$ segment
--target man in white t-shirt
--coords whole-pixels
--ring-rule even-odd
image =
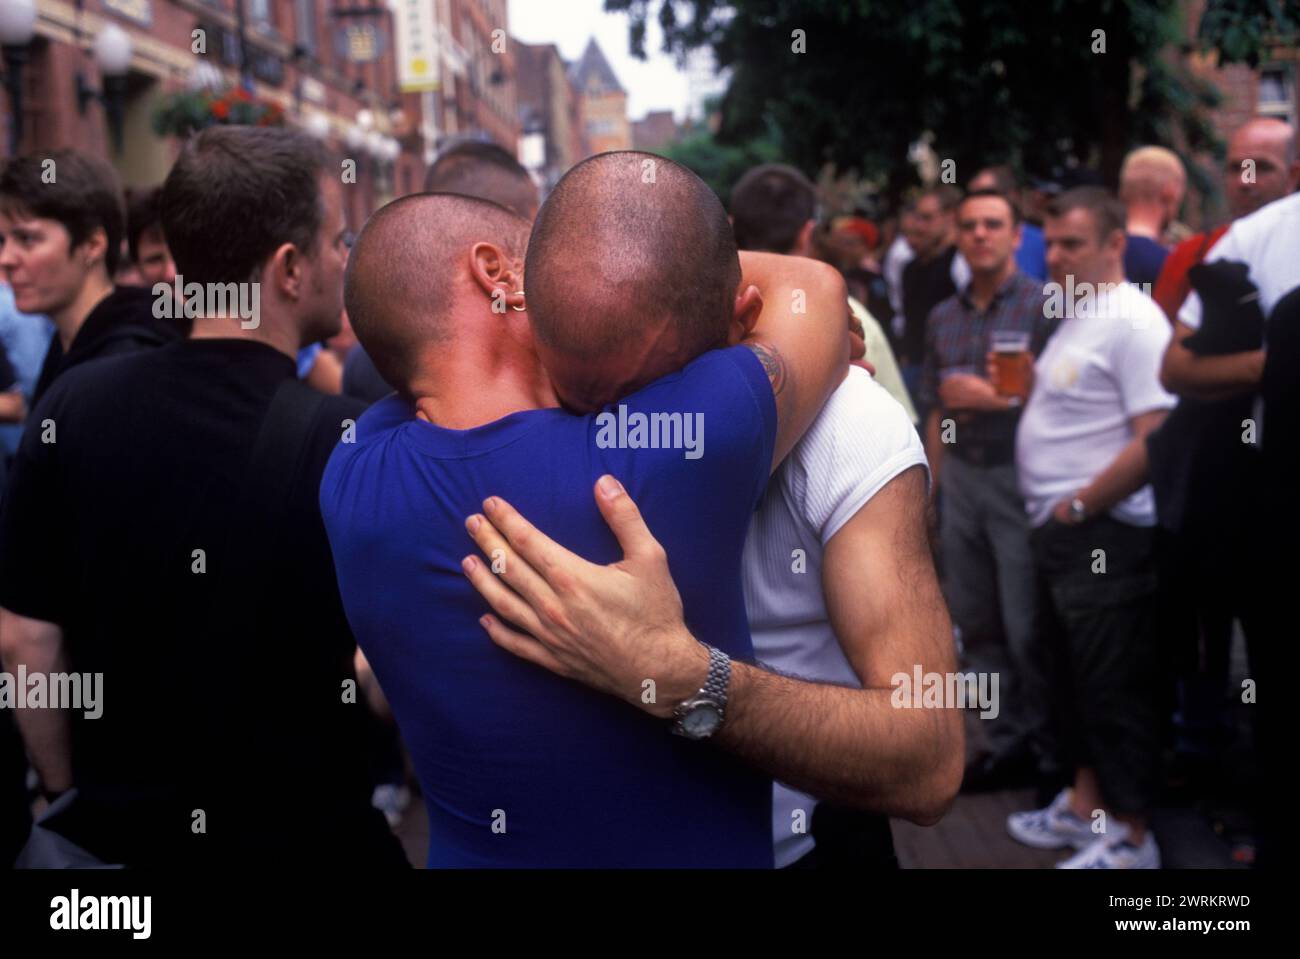
[[[784,674],[853,688],[889,686],[895,673],[911,671],[913,658],[896,655],[881,641],[879,616],[889,615],[869,597],[888,565],[857,558],[870,527],[882,525],[867,509],[875,496],[893,485],[882,501],[893,498],[903,484],[892,482],[909,471],[929,474],[923,447],[904,410],[864,371],[854,367],[773,477],[746,537],[743,565],[746,604],[756,659]],[[773,819],[776,866],[784,868],[812,852],[817,839],[817,853],[800,865],[827,865],[852,859],[859,866],[882,865],[880,851],[888,847],[889,827],[885,815],[853,812],[834,804],[818,809],[818,798],[775,781]]]
[[[1177,401],[1159,385],[1158,371],[1171,332],[1160,308],[1124,278],[1125,208],[1112,194],[1098,187],[1068,190],[1050,204],[1044,228],[1051,285],[1047,307],[1064,313],[1061,324],[1036,362],[1033,389],[1018,427],[1016,456],[1020,485],[1033,528],[1031,539],[1043,621],[1040,646],[1060,684],[1053,701],[1061,768],[1074,771],[1073,784],[1042,810],[1012,814],[1007,824],[1012,837],[1039,848],[1073,847],[1081,851],[1059,865],[1065,868],[1158,868],[1159,852],[1145,818],[1156,792],[1160,752],[1156,675],[1154,500],[1147,478],[1146,439]]]

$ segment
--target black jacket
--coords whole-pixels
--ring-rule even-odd
[[[89,360],[154,348],[184,337],[187,332],[177,320],[155,318],[153,314],[154,295],[148,288],[119,286],[92,310],[73,339],[65,354],[58,333],[52,338],[33,395],[30,407],[34,408],[51,384],[67,370]]]

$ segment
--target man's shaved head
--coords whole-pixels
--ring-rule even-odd
[[[1293,192],[1300,181],[1300,166],[1297,162],[1295,128],[1278,118],[1257,117],[1237,128],[1230,137],[1225,160],[1224,184],[1230,210],[1234,219],[1250,214],[1261,207]]]
[[[536,215],[539,204],[538,188],[525,168],[497,144],[477,141],[463,141],[443,150],[427,173],[424,188],[426,192],[455,193],[490,200],[531,221]]]
[[[528,221],[494,202],[459,195],[424,193],[401,198],[384,206],[368,220],[352,248],[345,277],[344,300],[353,329],[383,378],[400,392],[406,393],[421,349],[431,343],[450,341],[457,333],[451,321],[460,278],[467,278],[470,250],[478,241],[494,244],[508,257],[522,259],[528,238]]]
[[[741,273],[734,236],[721,202],[708,186],[685,167],[664,158],[642,152],[624,151],[599,154],[573,167],[557,185],[538,214],[529,243],[526,270],[529,315],[539,346],[594,365],[605,359],[654,350],[680,364],[725,341]]]

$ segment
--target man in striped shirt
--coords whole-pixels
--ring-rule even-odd
[[[958,246],[973,272],[968,286],[935,307],[928,318],[919,405],[927,411],[925,438],[935,491],[942,489],[940,537],[944,591],[969,665],[977,671],[998,674],[1003,703],[996,717],[987,719],[990,751],[967,768],[964,789],[979,790],[1028,781],[1036,766],[1032,746],[1043,733],[1045,711],[1038,705],[1041,678],[1035,674],[1031,652],[1034,630],[1033,565],[1028,542],[1029,527],[1018,486],[1014,458],[1015,433],[1023,397],[1000,395],[982,374],[996,334],[1019,333],[1025,348],[1036,357],[1053,331],[1056,321],[1045,316],[1043,286],[1019,271],[1014,257],[1020,240],[1020,214],[1008,196],[992,189],[971,192],[958,207]]]

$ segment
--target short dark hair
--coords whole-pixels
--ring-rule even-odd
[[[126,225],[126,237],[131,261],[139,263],[139,241],[145,233],[153,230],[162,231],[161,213],[161,200],[162,186],[157,186],[128,191]]]
[[[530,322],[540,342],[578,358],[598,358],[641,342],[646,324],[664,316],[672,322],[682,350],[693,356],[722,344],[741,275],[735,240],[724,209],[712,189],[687,168],[663,157],[636,151],[614,151],[593,156],[576,165],[559,181],[538,214],[528,246],[526,268]],[[608,269],[620,277],[619,286],[589,281]],[[646,180],[646,170],[654,170],[653,180]]]
[[[1011,166],[1007,164],[999,164],[980,169],[972,179],[971,183],[985,176],[992,178],[994,185],[993,189],[1002,193],[1011,194],[1015,193],[1018,187],[1017,177]]]
[[[70,250],[83,243],[98,229],[103,229],[106,237],[105,265],[110,278],[117,272],[125,220],[121,185],[116,173],[106,161],[71,149],[62,149],[39,155],[31,154],[11,159],[0,174],[0,206],[5,212],[54,220],[62,225],[70,236]],[[46,160],[52,161],[53,178],[46,181]]]
[[[522,256],[526,245],[530,223],[525,218],[493,202],[458,194],[422,193],[404,196],[387,204],[370,217],[357,238],[349,258],[344,283],[344,300],[353,329],[383,379],[407,397],[423,346],[453,341],[458,330],[451,321],[453,302],[450,289],[458,272],[464,269],[466,252],[475,241],[492,241],[508,256]]]
[[[800,232],[808,222],[816,217],[816,188],[800,171],[788,165],[773,163],[752,168],[743,175],[731,192],[730,209],[738,249],[772,252],[786,254],[792,251]]]
[[[957,210],[969,200],[979,198],[996,198],[1004,202],[1010,209],[1012,226],[1019,224],[1021,216],[1017,205],[1007,193],[997,189],[981,189],[968,192],[962,199]]]
[[[1103,241],[1116,230],[1126,231],[1127,215],[1126,207],[1120,199],[1107,189],[1097,186],[1084,186],[1071,189],[1055,197],[1047,204],[1045,212],[1047,217],[1060,218],[1075,209],[1086,209],[1091,213],[1096,226],[1099,240]]]
[[[525,168],[501,146],[487,141],[465,140],[451,145],[440,154],[427,172],[424,187],[425,192],[454,193],[490,201],[529,219],[536,214],[539,203],[538,188]]]
[[[953,212],[964,198],[962,192],[954,186],[947,184],[939,184],[921,190],[916,196],[915,202],[919,203],[922,199],[929,197],[936,198],[943,212]]]
[[[268,258],[284,243],[292,243],[309,255],[316,249],[325,211],[318,179],[326,170],[326,157],[319,143],[306,134],[293,129],[231,125],[207,128],[189,140],[162,187],[161,212],[164,234],[178,272],[195,283],[249,282]]]

